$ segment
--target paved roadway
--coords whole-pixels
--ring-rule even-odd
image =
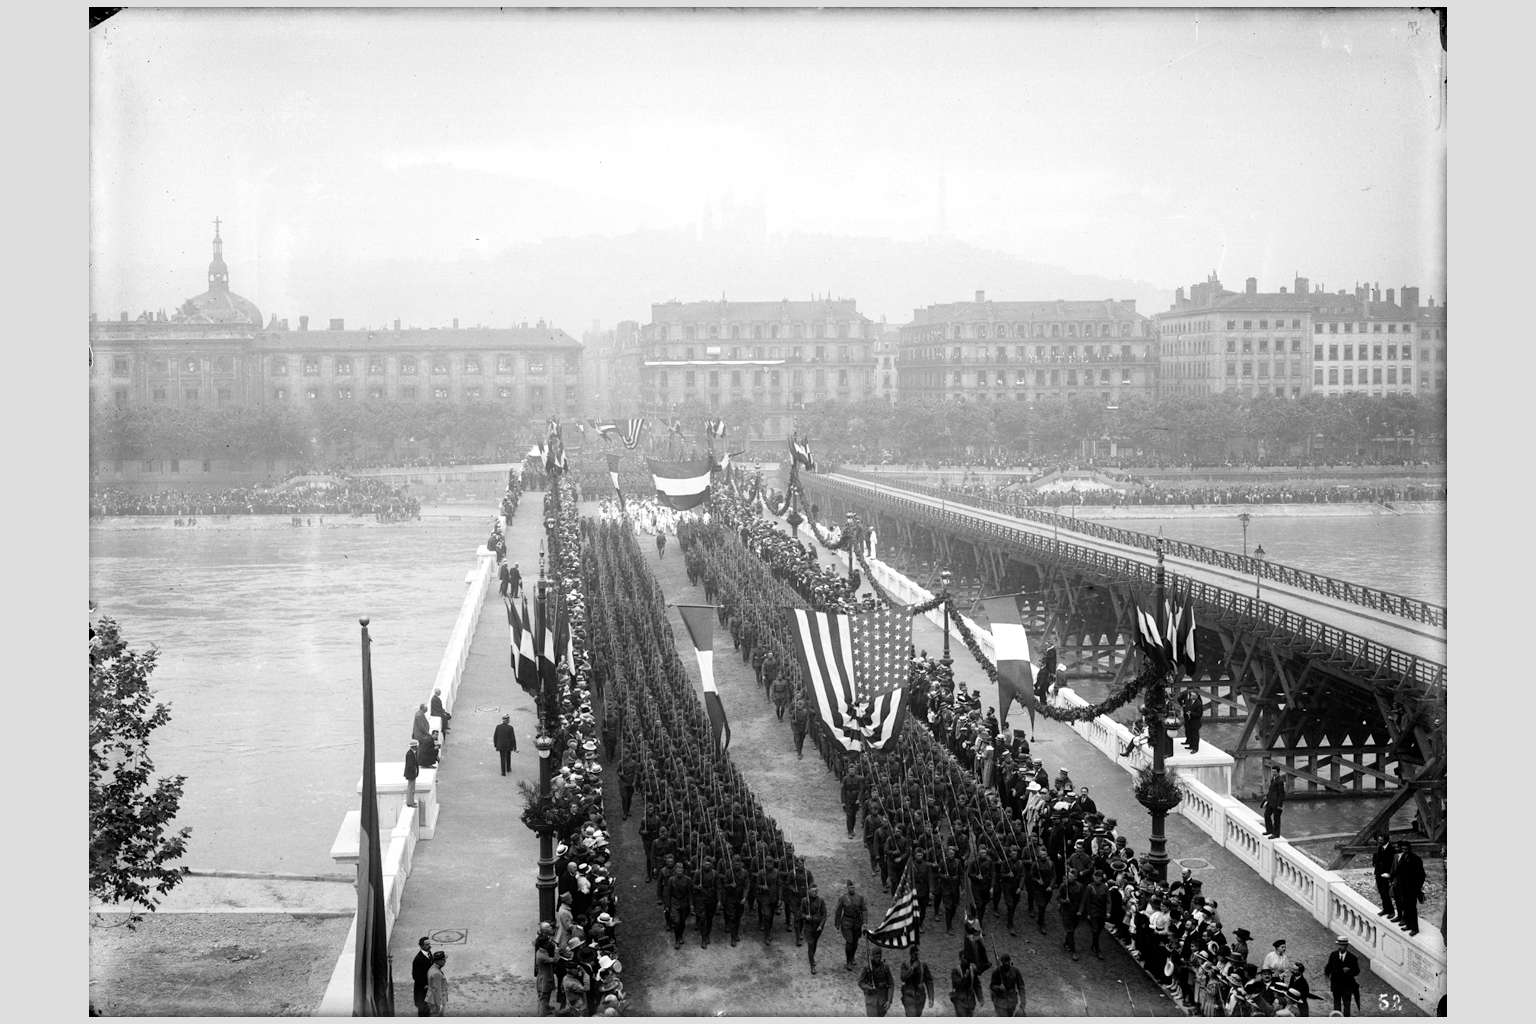
[[[1446,664],[1446,629],[1412,621],[1305,590],[1265,580],[1260,597],[1265,602],[1440,665]],[[1151,566],[1157,562],[1154,553],[1085,534],[1068,531],[1055,532],[1051,526],[964,504],[948,502],[895,487],[831,473],[826,478],[893,496],[1048,538],[1060,537],[1071,543],[1100,550]],[[1246,574],[1168,555],[1164,561],[1168,571],[1243,595],[1253,594],[1255,581]]]

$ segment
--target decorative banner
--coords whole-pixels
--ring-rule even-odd
[[[811,472],[816,472],[816,463],[809,450],[808,441],[803,442],[796,438],[791,438],[790,447],[793,462]]]
[[[716,686],[713,669],[713,642],[716,607],[707,605],[678,605],[677,607],[692,640],[698,661],[706,706],[717,751],[723,752],[728,749],[731,736],[730,728]]]
[[[1030,648],[1018,607],[1018,599],[1015,594],[985,599],[981,602],[988,618],[995,644],[996,666],[1000,676],[998,701],[1001,724],[1006,727],[1008,714],[1012,701],[1016,699],[1029,713],[1033,724],[1037,704],[1034,688],[1034,676]]]
[[[909,656],[911,621],[906,612],[885,608],[874,614],[855,616],[790,608],[784,611],[796,645],[802,676],[808,683],[823,721],[844,750],[882,749],[898,737],[906,706],[906,676],[910,666]]]
[[[624,496],[620,487],[619,466],[619,456],[615,453],[609,453],[607,458],[610,477],[622,512],[625,508]]]
[[[646,420],[637,417],[628,420],[621,440],[626,449],[633,450],[638,446]]]
[[[707,421],[706,432],[713,437],[724,438],[726,434],[726,425],[724,420],[720,418],[712,418]]]
[[[903,871],[893,902],[879,926],[873,929],[865,929],[865,935],[871,943],[888,948],[904,948],[912,945],[918,941],[918,911],[910,859]]]
[[[654,459],[646,460],[654,482],[658,501],[674,509],[683,510],[694,508],[708,500],[710,493],[710,483],[714,460],[708,459],[680,462],[671,462]]]

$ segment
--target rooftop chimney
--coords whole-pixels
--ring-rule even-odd
[[[280,325],[279,329],[283,331],[289,330],[289,322],[287,318],[282,318],[280,321]]]
[[[1310,289],[1310,282],[1304,277],[1296,276],[1294,283],[1294,292],[1298,295],[1305,295],[1309,293]]]
[[[397,318],[393,322],[393,329],[398,332],[401,328],[401,320]]]
[[[1285,286],[1280,286],[1279,290],[1279,294],[1283,295],[1288,294],[1287,287]]]
[[[1405,312],[1411,315],[1415,315],[1418,310],[1418,295],[1419,291],[1418,287],[1403,286],[1401,292],[1402,306]]]
[[[331,318],[329,322],[329,330],[344,330],[344,318]]]
[[[299,318],[299,331],[307,331],[309,319],[308,315],[301,315]]]
[[[1185,297],[1184,288],[1181,286],[1176,289],[1175,302],[1175,308],[1181,307],[1185,302]]]
[[[1390,288],[1386,292],[1386,301],[1388,305],[1395,304],[1395,290]]]
[[[127,311],[121,311],[120,316],[120,322],[128,322],[129,317]]]
[[[975,302],[979,304],[985,302],[985,295],[984,290],[977,290],[975,293]]]
[[[1257,294],[1257,279],[1253,277],[1249,277],[1246,281],[1246,294],[1251,296]]]

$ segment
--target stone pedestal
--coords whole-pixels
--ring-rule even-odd
[[[1180,745],[1176,746],[1174,754],[1165,759],[1166,769],[1181,776],[1201,783],[1219,796],[1230,796],[1232,774],[1235,758],[1211,744],[1202,741],[1198,753],[1190,753]]]
[[[376,789],[380,822],[396,822],[405,801],[406,781],[403,774],[404,762],[377,762],[376,767]],[[440,808],[437,798],[437,768],[421,768],[416,783],[417,821],[420,839],[430,840],[435,833],[435,825]],[[360,778],[354,791],[360,795],[362,791],[362,782]]]

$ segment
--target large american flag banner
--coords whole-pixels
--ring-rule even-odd
[[[786,608],[789,626],[794,637],[801,672],[816,701],[819,714],[844,751],[881,750],[898,739],[907,704],[906,684],[910,666],[911,618],[905,610],[882,606],[873,612],[855,616]]]
[[[645,423],[644,418],[632,418],[627,421],[621,440],[626,449],[633,450],[638,446]]]

